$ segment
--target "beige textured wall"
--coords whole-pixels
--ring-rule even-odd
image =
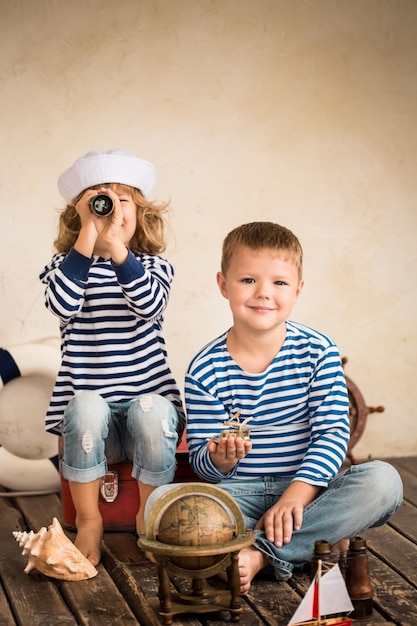
[[[0,346],[57,337],[56,320],[45,311],[38,273],[51,256],[60,199],[56,186],[57,177],[76,157],[92,149],[126,148],[157,164],[158,182],[154,197],[172,200],[174,234],[167,254],[178,270],[165,325],[171,364],[181,385],[187,363],[200,346],[230,325],[230,313],[215,284],[222,239],[233,226],[257,219],[279,221],[296,232],[304,245],[306,262],[306,289],[292,317],[330,334],[349,361],[346,371],[361,389],[368,405],[383,404],[386,412],[369,416],[366,431],[355,451],[359,457],[416,454],[416,304],[417,2],[411,0],[147,0],[0,0],[0,85],[1,187]]]

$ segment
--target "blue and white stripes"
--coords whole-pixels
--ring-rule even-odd
[[[45,301],[47,308],[60,319],[62,361],[46,419],[46,428],[60,435],[60,424],[67,404],[73,395],[84,390],[94,390],[109,402],[129,400],[147,393],[157,393],[172,401],[182,414],[180,394],[168,365],[165,342],[162,333],[163,314],[167,305],[170,286],[173,276],[173,267],[160,256],[142,255],[135,257],[130,251],[126,263],[118,265],[98,257],[86,258],[73,249],[66,255],[57,253],[39,277],[46,284]]]
[[[217,482],[224,477],[212,464],[206,448],[207,440],[224,430],[224,422],[241,409],[241,420],[252,417],[249,423],[253,447],[250,453],[238,463],[231,476],[244,479],[268,475],[289,476],[317,486],[326,486],[331,477],[336,474],[344,459],[349,439],[348,398],[344,374],[338,349],[328,337],[298,323],[287,321],[286,339],[280,351],[264,373],[254,374],[243,371],[230,356],[227,350],[225,333],[202,349],[189,365],[185,382],[185,396],[188,419],[187,426],[187,439],[192,467],[203,480]]]
[[[0,388],[11,380],[20,376],[21,374],[19,368],[12,355],[7,349],[0,348]]]

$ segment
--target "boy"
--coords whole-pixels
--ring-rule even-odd
[[[294,567],[300,567],[313,556],[315,540],[324,538],[332,544],[335,554],[348,549],[349,539],[369,527],[385,524],[402,501],[402,484],[398,473],[389,464],[377,461],[354,466],[339,474],[349,443],[349,404],[344,374],[338,349],[327,336],[288,319],[302,291],[302,248],[296,236],[286,228],[270,222],[255,222],[240,226],[229,233],[224,242],[221,268],[217,280],[221,293],[229,302],[233,317],[233,326],[201,350],[191,362],[185,378],[185,395],[187,414],[187,437],[191,466],[203,481],[214,483],[233,496],[242,510],[248,528],[255,528],[256,540],[252,547],[242,550],[239,555],[241,593],[247,593],[254,575],[271,565],[278,580],[290,579]],[[220,436],[229,421],[243,423],[250,429],[250,439],[241,433]]]

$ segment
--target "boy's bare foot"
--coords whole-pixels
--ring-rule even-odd
[[[242,596],[249,591],[252,581],[256,574],[266,567],[268,565],[268,561],[262,552],[255,548],[249,547],[240,551],[238,560],[240,580],[240,592]],[[227,575],[225,571],[218,575],[221,579],[227,582]]]
[[[95,566],[99,564],[101,557],[101,542],[103,531],[103,526],[101,516],[100,519],[96,521],[91,521],[77,525],[77,535],[74,544],[87,559]]]
[[[348,551],[350,542],[349,543],[349,539],[344,539],[332,545],[331,550],[332,553],[340,555],[345,553]]]

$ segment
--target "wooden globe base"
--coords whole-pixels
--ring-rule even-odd
[[[159,589],[159,613],[165,625],[172,624],[174,615],[182,613],[205,613],[223,611],[229,611],[232,623],[238,621],[241,613],[240,582],[238,559],[240,550],[253,544],[255,537],[253,531],[246,531],[242,514],[234,499],[217,487],[200,483],[187,483],[174,488],[163,495],[152,508],[147,519],[145,537],[139,539],[139,546],[146,552],[152,553],[158,565]],[[195,497],[209,498],[228,509],[234,531],[232,540],[208,545],[171,545],[158,540],[158,525],[164,514],[172,504],[176,504],[179,500],[190,496]],[[172,593],[171,588],[170,573],[191,579],[191,592]],[[205,579],[222,571],[226,571],[228,582],[228,590],[218,590],[210,587]]]
[[[207,582],[203,579],[194,579],[193,590],[189,592],[183,592],[176,595],[177,600],[183,605],[189,605],[193,607],[202,605],[203,606],[212,606],[218,604],[220,601],[220,594],[218,590],[212,589],[206,585],[201,588],[198,588],[199,584]]]
[[[150,602],[154,609],[161,617],[165,625],[172,625],[174,615],[181,614],[210,613],[224,611],[230,612],[230,621],[235,622],[239,621],[241,612],[240,579],[238,565],[238,559],[239,551],[231,553],[231,563],[227,570],[228,582],[229,589],[215,589],[210,587],[205,578],[195,578],[193,571],[192,590],[188,592],[176,593],[171,592],[171,584],[168,571],[168,560],[160,556],[155,556],[158,562],[159,592],[159,601]]]

